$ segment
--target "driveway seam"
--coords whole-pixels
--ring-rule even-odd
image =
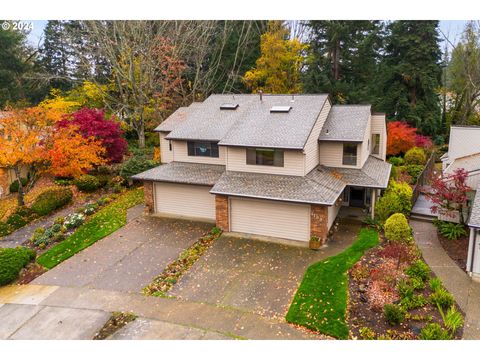
[[[8,335],[7,339],[11,339],[12,335],[13,336],[21,329],[31,320],[35,317],[41,312],[45,309],[45,306],[39,305],[33,305],[36,306],[40,306],[41,308],[41,309],[30,317],[19,326],[15,331]],[[28,305],[19,304],[18,305],[22,306],[26,306]]]

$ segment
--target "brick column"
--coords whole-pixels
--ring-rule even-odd
[[[154,213],[154,189],[153,182],[151,181],[144,181],[144,192],[145,206],[147,210],[150,214]]]
[[[311,219],[310,224],[310,228],[311,236],[317,237],[322,245],[326,242],[328,233],[328,210],[326,206],[320,205],[311,205],[311,210],[310,215]]]
[[[229,213],[228,200],[228,196],[220,195],[215,195],[215,199],[216,221],[216,226],[222,230],[223,231],[228,232],[229,230]]]

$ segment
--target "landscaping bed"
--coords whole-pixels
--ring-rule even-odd
[[[468,235],[458,238],[454,240],[450,240],[443,236],[439,232],[438,238],[442,246],[451,259],[463,270],[466,271],[466,265],[468,253],[469,238]]]
[[[423,339],[460,339],[462,334],[462,326],[454,331],[447,331],[448,327],[441,314],[439,306],[445,316],[453,304],[458,311],[452,296],[446,291],[421,258],[421,254],[413,244],[407,245],[394,244],[383,241],[381,245],[367,251],[358,263],[353,266],[349,273],[349,298],[348,323],[351,338],[366,339],[391,339],[400,340]],[[386,311],[390,311],[390,316],[386,315]],[[459,310],[456,315],[462,315]]]

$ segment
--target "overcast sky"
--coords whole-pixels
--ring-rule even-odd
[[[450,42],[455,43],[459,40],[464,27],[467,20],[441,20],[440,25],[441,35],[443,39],[443,34],[449,38]],[[34,20],[33,23],[33,31],[31,31],[28,37],[29,42],[34,46],[37,46],[41,40],[43,36],[43,30],[47,24],[47,20]],[[443,52],[443,46],[442,49]]]

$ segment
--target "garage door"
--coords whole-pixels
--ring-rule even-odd
[[[215,220],[215,196],[209,193],[211,187],[203,186],[163,183],[155,183],[155,209],[156,213],[160,213],[183,217],[200,218],[204,219]]]
[[[276,237],[295,240],[305,241],[309,241],[310,235],[310,206],[274,201],[258,200],[239,198],[230,198],[230,211],[231,231],[236,232],[250,233],[259,235]]]

